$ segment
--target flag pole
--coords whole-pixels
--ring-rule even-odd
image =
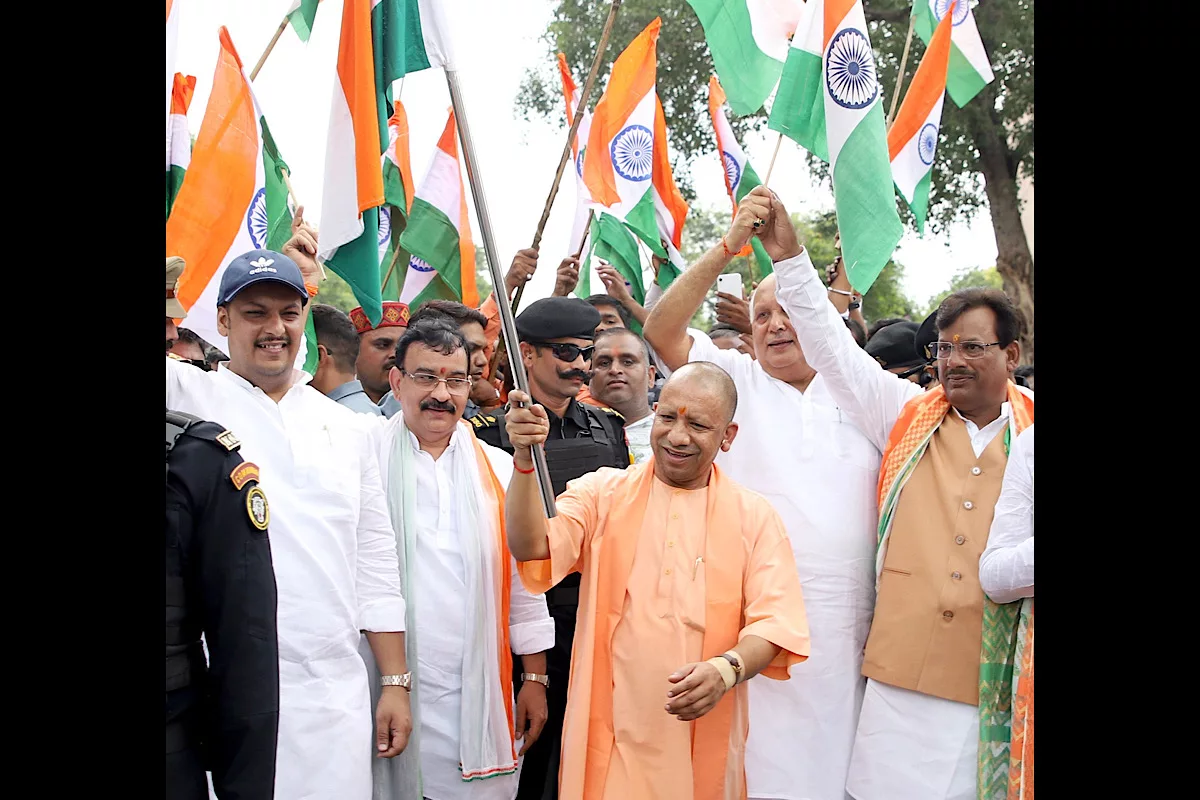
[[[519,342],[512,311],[503,292],[504,279],[500,268],[481,177],[455,70],[447,66],[445,73],[455,114],[462,151],[477,217],[484,241],[485,252],[493,285],[501,290],[496,296],[496,304],[500,313],[502,339],[508,350],[510,374],[517,389],[529,393],[528,380],[520,354]],[[553,490],[543,447],[539,445],[531,449],[544,511],[549,519],[557,515]],[[614,0],[614,5],[618,5],[620,0]]]
[[[769,182],[782,141],[783,135],[781,132],[778,136],[777,143],[774,150],[763,184],[765,187],[769,188]]]
[[[253,81],[257,76],[274,47],[286,29],[288,22],[287,16],[285,16],[257,63],[250,73],[250,80]]]
[[[900,64],[891,104],[886,123],[886,128],[890,130],[896,110],[904,77],[904,73],[914,31],[915,13],[910,18],[907,35]]]
[[[532,249],[538,249],[567,162],[590,95],[592,91],[615,19],[623,0],[613,0],[596,51],[592,65],[579,99],[555,176],[533,239]],[[513,312],[519,307],[525,286],[523,283],[516,291],[511,304]]]
[[[298,209],[300,206],[290,179],[290,171],[287,169],[281,169],[280,174],[294,207]],[[325,280],[327,276],[320,261],[316,261],[320,272],[321,279]]]
[[[594,218],[594,208],[590,208],[589,211],[588,219],[584,229],[578,249],[574,254],[573,258],[580,259],[586,244],[590,230],[590,227]]]

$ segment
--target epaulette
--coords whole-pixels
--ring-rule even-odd
[[[611,415],[615,416],[624,422],[625,419],[622,414],[615,410],[606,406],[596,406],[601,410]]]
[[[481,413],[471,418],[470,421],[476,429],[482,429],[492,427],[494,427],[499,424],[496,416],[492,415],[486,415]]]
[[[167,352],[167,358],[179,361],[186,361],[182,357],[172,352]]]

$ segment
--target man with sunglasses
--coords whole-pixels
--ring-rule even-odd
[[[919,385],[924,386],[927,382],[925,368],[927,362],[918,351],[916,344],[916,338],[919,327],[917,323],[909,321],[901,321],[883,328],[868,340],[865,347],[867,354],[873,358],[887,371]]]
[[[1008,297],[996,289],[966,289],[947,296],[936,313],[937,338],[930,346],[941,385],[925,393],[917,384],[889,373],[847,337],[841,319],[827,298],[827,291],[844,296],[855,291],[843,269],[828,290],[823,286],[778,197],[762,186],[746,196],[762,224],[756,231],[774,264],[778,301],[787,313],[807,360],[823,377],[841,412],[883,452],[879,483],[875,565],[877,598],[861,671],[868,678],[845,790],[855,800],[966,800],[1006,795],[1008,768],[1008,710],[1018,610],[986,599],[979,580],[979,559],[985,549],[1012,439],[1033,423],[1033,395],[1010,381],[1019,360],[1020,315]]]
[[[626,468],[631,462],[622,416],[613,410],[579,403],[576,399],[581,387],[590,381],[595,330],[602,320],[598,310],[582,299],[551,296],[532,303],[516,317],[516,327],[532,398],[546,409],[551,429],[544,448],[555,495],[563,493],[567,483],[603,467]],[[545,594],[555,625],[555,646],[548,654],[548,686],[549,720],[537,744],[528,751],[522,771],[518,800],[557,797],[558,764],[579,592],[580,575],[574,572]],[[482,441],[513,453],[502,412],[477,416],[477,435]]]

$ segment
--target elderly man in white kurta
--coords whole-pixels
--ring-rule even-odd
[[[357,415],[307,386],[308,375],[293,369],[301,341],[309,291],[296,261],[305,264],[316,283],[316,236],[298,219],[285,253],[255,251],[232,261],[221,277],[217,323],[229,344],[230,360],[211,373],[168,358],[166,365],[166,407],[219,421],[240,438],[242,456],[260,467],[261,485],[270,498],[269,531],[278,591],[278,644],[280,663],[280,708],[275,793],[277,800],[365,800],[371,796],[371,754],[390,758],[403,750],[411,727],[407,693],[399,686],[389,689],[372,710],[366,665],[357,650],[361,630],[367,631],[377,658],[397,677],[406,672],[403,637],[405,615],[394,538],[369,433]]]
[[[820,376],[806,362],[787,318],[774,298],[773,278],[767,277],[752,298],[751,317],[757,360],[740,352],[720,349],[701,331],[685,328],[717,276],[753,234],[754,217],[748,210],[739,213],[726,237],[673,282],[646,322],[645,337],[672,370],[691,360],[718,363],[734,380],[740,397],[735,421],[741,423],[737,446],[718,456],[717,464],[739,482],[766,497],[784,521],[793,548],[804,595],[812,642],[809,660],[791,667],[789,682],[761,681],[749,684],[750,721],[746,752],[747,796],[775,800],[842,800],[864,685],[860,667],[874,602],[875,488],[881,453],[838,409]]]
[[[517,790],[519,756],[536,740],[547,717],[545,651],[553,647],[555,632],[543,595],[529,595],[520,581],[502,529],[504,490],[512,475],[512,456],[475,438],[472,426],[461,419],[471,386],[467,341],[452,318],[432,316],[410,325],[399,341],[389,383],[403,411],[388,420],[365,418],[376,427],[377,451],[396,539],[407,603],[407,661],[413,673],[414,738],[400,758],[375,763],[375,797],[390,800],[512,800]],[[523,680],[514,709],[511,652],[522,657]]]

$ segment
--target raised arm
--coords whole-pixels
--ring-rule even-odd
[[[1030,427],[1014,440],[1003,479],[1001,493],[996,505],[987,545],[979,563],[980,586],[994,603],[1010,603],[1022,598],[1034,596],[1034,531],[1033,442],[1034,428]]]
[[[751,191],[745,199],[770,197],[771,217],[760,236],[773,261],[777,280],[776,297],[791,321],[806,360],[822,377],[835,402],[855,426],[883,451],[893,424],[907,401],[923,392],[918,385],[886,371],[853,340],[813,266],[806,251],[798,242],[786,210],[770,190],[760,186]]]
[[[755,221],[765,217],[769,204],[769,200],[741,204],[729,231],[722,240],[704,254],[697,263],[678,276],[663,296],[654,306],[645,324],[644,335],[662,361],[672,370],[678,369],[687,362],[692,343],[686,327],[700,306],[719,275],[753,235]]]

